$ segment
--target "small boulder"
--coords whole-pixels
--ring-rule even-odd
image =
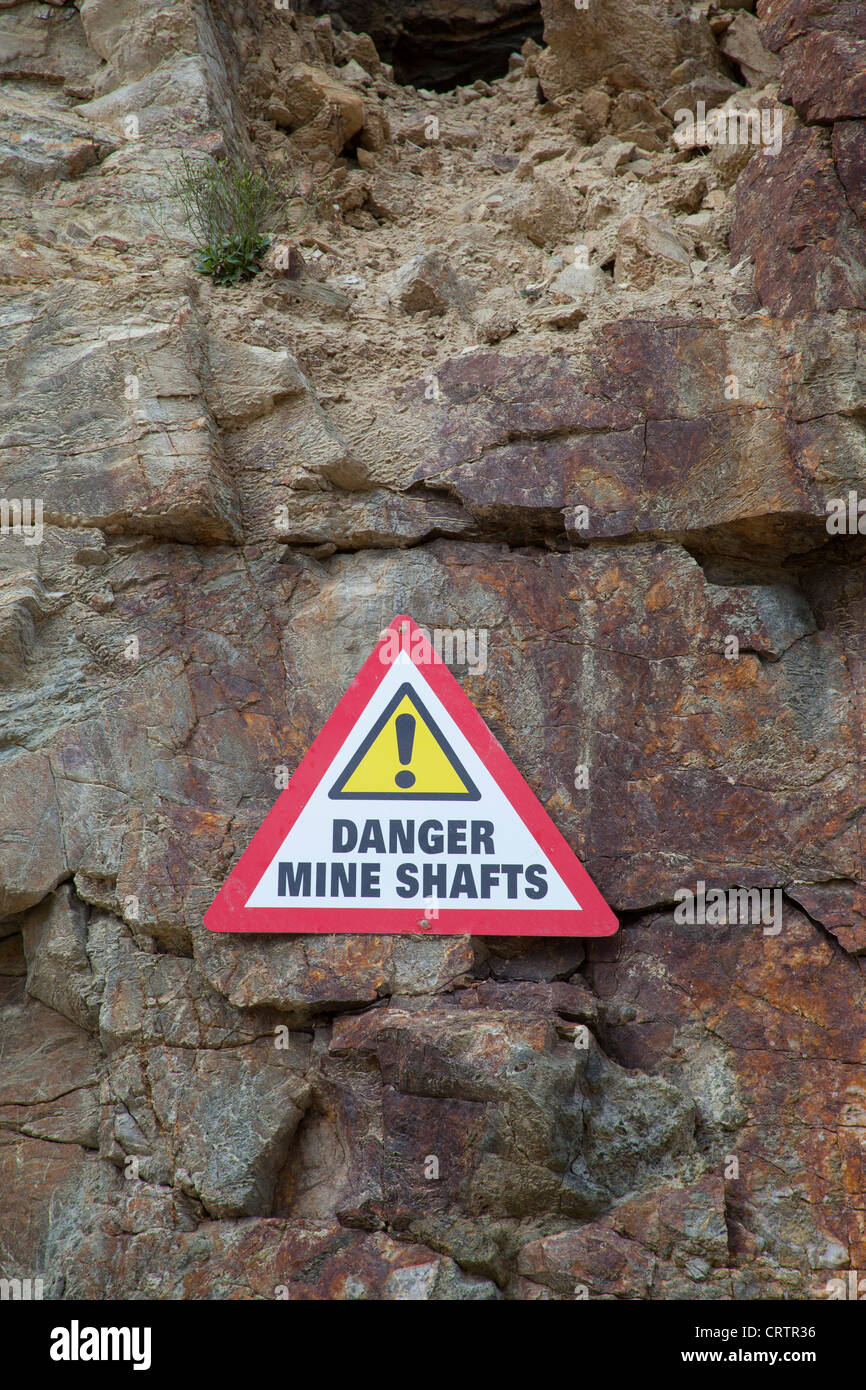
[[[471,296],[471,288],[466,281],[457,276],[442,254],[434,250],[424,249],[396,271],[392,279],[390,299],[406,313],[413,314],[426,311],[439,316],[454,306],[463,310]]]
[[[753,14],[741,11],[736,16],[719,42],[720,51],[729,59],[738,65],[748,85],[755,88],[761,88],[780,77],[781,65],[779,58],[764,47],[758,21]]]
[[[538,246],[551,246],[565,241],[575,225],[579,210],[577,200],[569,190],[543,176],[537,176],[506,197],[501,207],[510,226]]]
[[[610,288],[610,279],[599,266],[577,263],[563,267],[550,286],[553,294],[567,296],[573,301],[582,301],[608,292]]]
[[[708,190],[708,181],[704,171],[686,166],[679,175],[666,200],[670,211],[679,214],[696,214],[702,206]]]
[[[350,31],[345,31],[334,36],[335,55],[341,60],[346,62],[353,60],[374,77],[382,77],[383,67],[377,49],[371,37],[365,33],[356,34]]]
[[[283,276],[291,280],[298,280],[302,278],[306,268],[303,256],[298,246],[293,243],[283,240],[275,240],[270,245],[263,259],[262,264],[264,270],[276,276]]]
[[[476,333],[479,341],[488,344],[495,344],[509,337],[516,329],[520,316],[519,304],[512,291],[502,288],[497,288],[490,292],[475,317]]]
[[[635,154],[635,145],[633,141],[623,141],[610,137],[605,137],[605,141],[599,142],[601,150],[601,166],[607,172],[613,174],[618,170],[625,167]]]
[[[644,92],[623,92],[618,97],[611,112],[610,118],[613,129],[622,141],[632,143],[642,150],[652,152],[661,152],[665,147],[671,131],[671,122]]]
[[[603,88],[592,88],[580,94],[580,109],[593,121],[600,127],[604,127],[607,122],[611,108],[611,99]]]
[[[617,248],[614,273],[615,284],[642,290],[650,289],[660,281],[672,278],[691,279],[690,253],[678,238],[674,230],[643,216],[631,216],[623,220],[617,231]]]
[[[586,311],[573,300],[566,300],[562,303],[537,309],[531,316],[531,321],[536,328],[551,328],[560,330],[577,328],[586,318]]]
[[[323,70],[304,63],[297,63],[280,74],[279,80],[268,105],[268,115],[278,126],[294,131],[312,122],[327,108],[332,112],[334,124],[339,123],[342,144],[360,132],[364,126],[366,117],[364,99],[355,88],[330,76]]]

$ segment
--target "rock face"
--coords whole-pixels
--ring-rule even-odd
[[[823,1298],[829,1280],[866,1263],[864,1069],[866,613],[866,433],[863,27],[858,5],[762,0],[745,24],[698,5],[544,1],[547,47],[513,57],[508,77],[436,96],[396,85],[371,40],[333,21],[246,3],[83,4],[2,7],[0,314],[5,346],[0,422],[0,758],[0,1276],[43,1279],[50,1297],[483,1300]],[[457,667],[458,678],[616,911],[623,928],[611,939],[211,935],[201,915],[385,626],[398,611],[427,627],[485,631],[487,672]],[[194,273],[189,235],[164,190],[177,154],[256,156],[297,189],[256,280],[224,289]],[[781,145],[674,143],[675,108],[705,100],[783,118]],[[683,923],[682,892],[764,892],[772,914]],[[507,27],[526,7],[496,5],[489,23]],[[411,6],[375,10],[395,33]]]
[[[850,3],[829,7],[816,0],[779,0],[758,5],[765,45],[781,55],[781,100],[792,103],[797,116],[787,123],[781,156],[775,159],[767,152],[754,159],[743,177],[731,241],[733,252],[750,255],[755,262],[756,286],[763,304],[779,317],[825,310],[862,309],[866,303],[866,209],[862,195],[866,153],[866,20],[861,7]]]
[[[830,6],[820,0],[758,0],[757,13],[763,24],[762,34],[765,47],[780,55],[782,66],[780,99],[790,102],[805,123],[814,123],[862,119],[866,102],[866,18],[861,7],[852,0]]]
[[[535,64],[546,95],[552,97],[597,86],[606,77],[617,91],[637,89],[669,94],[684,63],[719,68],[721,64],[705,15],[693,15],[694,7],[677,0],[610,0],[603,6],[575,6],[572,0],[542,0],[547,48]]]

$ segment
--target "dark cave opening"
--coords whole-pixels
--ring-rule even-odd
[[[506,76],[510,55],[519,50],[528,37],[540,43],[544,32],[539,3],[526,6],[524,15],[513,18],[511,23],[486,30],[478,29],[469,32],[448,26],[430,27],[418,33],[402,33],[392,48],[389,60],[393,65],[396,80],[403,84],[440,92],[471,84],[477,80],[491,81]]]
[[[342,23],[357,32],[370,33],[383,60],[393,65],[395,78],[399,83],[441,92],[481,80],[490,81],[507,75],[510,54],[520,50],[527,38],[542,41],[543,27],[540,0],[510,0],[494,5],[480,2],[474,8],[461,0],[442,0],[427,4],[422,0],[344,0],[336,4],[331,0],[307,0],[307,11],[330,16],[336,27]]]

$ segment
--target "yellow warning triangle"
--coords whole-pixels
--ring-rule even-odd
[[[480,794],[440,729],[411,685],[405,683],[399,689],[343,770],[329,793],[330,799],[375,800],[478,800]]]

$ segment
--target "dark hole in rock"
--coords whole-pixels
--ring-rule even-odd
[[[539,0],[457,0],[338,0],[307,0],[306,8],[310,13],[330,15],[336,28],[341,22],[354,31],[370,33],[383,59],[392,64],[397,82],[435,91],[444,91],[482,79],[489,81],[506,75],[510,55],[519,50],[527,38],[542,41],[543,25]]]
[[[402,83],[436,91],[444,91],[470,84],[479,79],[491,81],[507,74],[509,55],[519,50],[528,37],[541,42],[543,28],[539,5],[531,5],[522,23],[490,32],[462,33],[429,31],[420,35],[405,34],[400,37],[391,54],[396,80]]]

